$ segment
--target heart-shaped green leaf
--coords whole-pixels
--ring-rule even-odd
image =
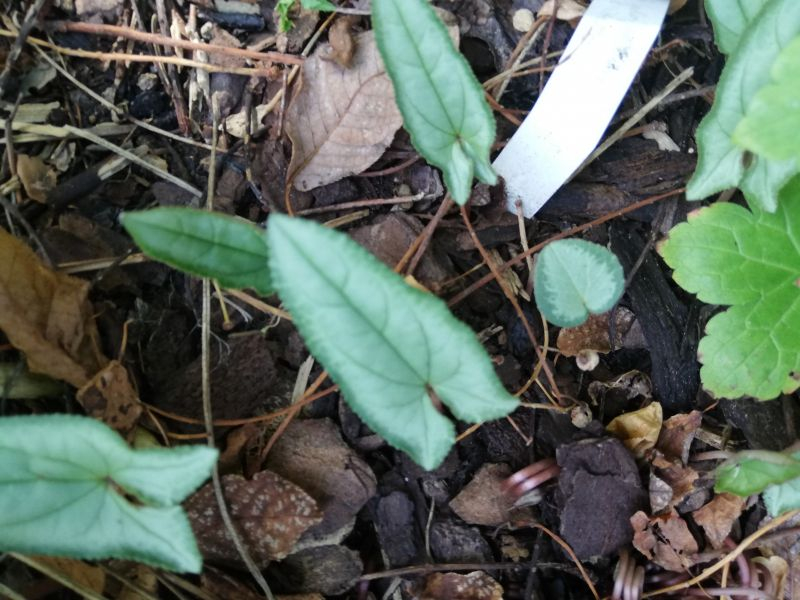
[[[716,492],[726,492],[741,496],[747,496],[764,491],[768,486],[785,482],[800,477],[800,462],[797,455],[791,456],[777,452],[761,451],[754,452],[744,452],[724,464],[717,470],[715,488]]]
[[[201,570],[202,560],[186,515],[177,503],[199,486],[209,475],[217,458],[217,451],[203,446],[134,451],[112,430],[94,419],[65,415],[7,417],[0,419],[0,550],[66,556],[85,559],[121,558],[134,560],[177,571],[197,573]],[[134,496],[139,503],[132,503],[124,494]]]
[[[672,229],[668,239],[659,249],[668,265],[674,269],[673,279],[682,287],[707,303],[732,305],[729,309],[713,317],[707,324],[705,337],[700,341],[698,354],[702,363],[701,376],[704,386],[717,396],[735,398],[745,395],[769,399],[798,388],[800,367],[800,265],[800,177],[796,177],[782,191],[776,213],[770,213],[755,208],[751,211],[731,203],[718,203],[693,213],[689,221]]]
[[[761,10],[770,0],[705,0],[705,8],[713,24],[714,32],[717,45],[724,54],[729,54],[734,51],[744,33]]]
[[[394,446],[406,452],[426,470],[437,467],[445,457],[456,439],[453,423],[440,412],[439,400],[458,418],[472,423],[502,417],[514,410],[518,402],[503,387],[488,356],[471,329],[454,317],[440,299],[410,286],[349,237],[309,221],[275,214],[269,218],[268,237],[274,285],[311,352],[316,356],[340,387],[348,404],[375,431]]]
[[[473,176],[490,185],[496,184],[496,176],[490,164],[489,155],[495,136],[495,122],[481,86],[464,58],[454,46],[444,26],[426,0],[372,0],[373,26],[381,55],[393,84],[397,103],[414,146],[427,161],[443,170],[448,189],[456,203],[464,205],[469,197]]]
[[[573,327],[581,324],[592,314],[598,314],[608,311],[621,297],[624,286],[624,275],[622,267],[615,255],[600,245],[577,239],[566,239],[549,243],[537,256],[534,274],[534,290],[537,307],[549,322],[562,327]]]
[[[776,517],[786,512],[800,508],[800,475],[782,483],[778,483],[770,486],[763,492],[763,497],[766,508],[771,516]],[[795,459],[800,459],[800,453],[796,453],[792,455]]]
[[[800,3],[796,0],[771,0],[759,11],[733,52],[720,78],[713,107],[697,130],[698,156],[697,168],[687,187],[687,199],[698,200],[725,189],[739,186],[751,206],[771,211],[776,209],[779,191],[798,170],[798,162],[794,159],[779,161],[771,160],[763,156],[747,156],[745,150],[735,145],[732,139],[733,133],[758,91],[770,82],[770,68],[780,53],[800,32]]]
[[[251,288],[262,294],[268,294],[272,291],[267,262],[267,247],[264,231],[253,224],[240,218],[190,208],[164,207],[146,211],[127,213],[121,216],[122,224],[142,250],[150,256],[173,267],[196,276],[216,279],[224,288]]]
[[[772,83],[761,88],[747,109],[746,115],[739,123],[734,133],[733,140],[739,145],[770,160],[779,161],[793,159],[800,162],[800,72],[800,37],[796,37],[780,54],[772,67]]]

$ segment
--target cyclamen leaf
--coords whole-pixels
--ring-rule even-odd
[[[777,483],[768,487],[763,494],[764,503],[770,515],[776,517],[786,512],[800,508],[800,476],[781,483]],[[800,453],[796,453],[791,456],[796,459],[800,459]]]
[[[381,54],[394,87],[397,103],[414,146],[427,161],[442,169],[447,186],[456,203],[463,205],[469,198],[473,175],[483,182],[494,186],[497,178],[490,164],[489,155],[495,136],[495,122],[480,85],[465,59],[454,46],[444,26],[426,0],[372,0],[373,27]]]
[[[720,50],[725,54],[729,54],[735,50],[743,34],[757,16],[760,11],[770,0],[705,0],[705,8],[713,24],[716,42]]]
[[[762,156],[756,156],[746,165],[745,150],[735,145],[732,139],[735,128],[745,115],[745,110],[760,89],[770,82],[769,69],[780,53],[800,32],[800,3],[795,0],[771,0],[758,14],[732,54],[720,78],[713,107],[697,130],[698,156],[697,168],[687,187],[687,199],[698,200],[725,189],[740,186],[750,206],[775,211],[779,191],[798,170],[797,160],[774,161]]]
[[[164,207],[146,211],[127,213],[121,216],[122,224],[142,250],[150,256],[175,268],[196,276],[216,279],[221,286],[231,288],[251,288],[262,294],[269,294],[272,290],[267,262],[267,247],[264,230],[243,219],[206,211],[186,208]]]
[[[0,421],[0,550],[58,555],[86,559],[120,558],[133,560],[177,571],[199,573],[202,563],[188,519],[178,503],[207,479],[217,458],[217,451],[203,446],[134,451],[112,430],[94,419],[68,415],[6,417]],[[145,505],[134,504],[125,497],[122,490]]]
[[[706,303],[732,305],[729,309],[713,317],[707,324],[706,335],[700,342],[698,353],[702,363],[701,376],[704,387],[717,396],[735,398],[746,395],[766,400],[796,390],[800,383],[797,378],[800,368],[800,274],[800,178],[796,177],[782,190],[776,213],[755,209],[751,211],[732,203],[718,203],[693,213],[689,221],[672,229],[668,239],[660,248],[660,252],[669,266],[674,269],[673,277],[679,285]]]
[[[800,129],[800,37],[796,37],[781,53],[772,68],[772,83],[760,89],[751,103],[744,118],[737,127],[733,135],[734,142],[750,151],[776,161],[792,159],[800,161],[800,138],[797,134]]]
[[[574,327],[586,321],[590,314],[604,313],[616,304],[622,294],[624,286],[624,275],[622,267],[615,255],[600,245],[577,239],[568,239],[551,242],[538,254],[534,274],[534,290],[537,307],[548,321],[561,327]]]
[[[270,261],[276,290],[292,314],[294,322],[309,348],[339,385],[348,404],[375,431],[395,447],[408,453],[420,466],[431,470],[442,462],[456,439],[453,423],[437,410],[431,392],[461,420],[476,422],[503,417],[515,409],[517,402],[502,386],[487,355],[472,330],[454,317],[439,298],[410,286],[349,237],[309,221],[275,214],[269,220]]]
[[[722,465],[717,471],[714,491],[731,493],[740,496],[748,496],[762,492],[769,486],[782,483],[800,477],[800,462],[797,455],[791,456],[777,452],[759,451],[755,452],[743,452],[740,457],[735,457],[731,463]]]

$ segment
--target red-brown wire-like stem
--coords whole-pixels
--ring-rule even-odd
[[[557,476],[561,470],[554,458],[547,458],[539,461],[515,473],[505,480],[501,487],[502,491],[510,497],[515,499],[519,498],[526,493],[538,487],[547,481]]]

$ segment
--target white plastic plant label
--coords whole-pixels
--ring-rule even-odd
[[[559,63],[530,113],[492,165],[505,180],[509,211],[516,212],[516,202],[521,200],[524,216],[531,217],[568,180],[597,145],[659,33],[670,0],[593,0],[576,29]]]

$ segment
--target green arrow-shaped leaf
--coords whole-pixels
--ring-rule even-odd
[[[381,55],[393,84],[397,103],[414,146],[427,161],[442,169],[448,189],[456,202],[463,205],[469,197],[474,173],[479,180],[492,185],[496,183],[496,176],[490,164],[489,155],[495,136],[495,122],[480,85],[463,56],[455,48],[444,26],[426,0],[372,0],[373,26]]]
[[[9,417],[0,419],[0,550],[68,556],[85,559],[121,558],[134,560],[172,570],[197,573],[201,570],[202,560],[186,515],[177,503],[200,485],[209,475],[217,456],[216,450],[202,446],[134,451],[110,428],[91,418],[63,415]],[[140,503],[128,501],[124,493],[134,496]]]
[[[272,291],[267,262],[267,247],[264,231],[248,221],[238,218],[211,212],[187,208],[165,207],[146,211],[127,213],[121,216],[122,224],[142,250],[150,256],[173,267],[196,276],[216,279],[224,288],[251,288],[262,294],[267,294]]]
[[[702,363],[701,376],[704,386],[717,396],[735,398],[745,395],[768,399],[797,388],[800,383],[797,378],[800,367],[800,263],[800,177],[796,177],[781,193],[776,213],[755,209],[751,211],[731,203],[717,203],[692,215],[689,221],[672,229],[668,240],[659,249],[668,265],[674,269],[673,279],[682,287],[707,303],[732,305],[729,309],[713,317],[707,324],[706,335],[699,344],[699,356]]]
[[[549,243],[537,256],[534,274],[534,290],[537,307],[549,322],[562,327],[574,327],[584,322],[590,314],[606,313],[619,299],[624,289],[624,275],[622,267],[615,255],[600,245],[577,239],[567,239]]]
[[[770,160],[779,161],[793,159],[800,162],[800,83],[800,37],[796,37],[780,54],[772,67],[772,83],[760,89],[748,107],[745,117],[739,122],[733,137],[735,143]]]
[[[687,187],[687,199],[698,200],[725,189],[737,186],[741,188],[750,206],[775,211],[779,191],[798,170],[798,163],[795,159],[779,161],[771,160],[764,156],[747,157],[744,149],[734,144],[732,137],[748,106],[761,88],[771,82],[769,69],[780,53],[800,32],[800,3],[796,0],[771,0],[759,11],[733,52],[720,78],[713,107],[697,130],[698,156],[697,168]]]
[[[311,351],[327,369],[354,411],[390,444],[406,452],[425,469],[433,469],[445,458],[455,439],[453,423],[436,409],[439,400],[458,418],[472,423],[506,416],[518,403],[502,386],[487,355],[470,329],[455,318],[440,299],[412,287],[347,236],[309,221],[275,214],[268,221],[270,260],[275,288],[292,315],[296,325]]]

